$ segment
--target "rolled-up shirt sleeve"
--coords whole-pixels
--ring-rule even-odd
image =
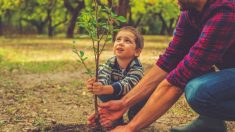
[[[162,69],[168,73],[172,71],[188,52],[193,42],[194,43],[196,40],[195,33],[193,29],[190,25],[188,19],[189,19],[188,16],[187,12],[182,12],[180,16],[174,32],[173,38],[168,47],[165,51],[164,54],[159,56],[159,59],[158,59],[156,64]]]
[[[184,57],[178,64],[176,68],[175,68],[168,74],[167,79],[170,83],[181,88],[183,88],[186,86],[187,82],[196,77],[208,72],[214,64],[219,63],[222,59],[223,56],[231,45],[235,40],[234,38],[235,34],[235,26],[234,11],[230,11],[233,9],[228,9],[224,8],[226,9],[219,9],[215,12],[214,12],[213,16],[209,18],[206,22],[198,39],[193,45],[190,49],[188,53]],[[172,59],[168,57],[163,60],[172,60]],[[179,55],[178,51],[175,55]],[[182,36],[185,38],[188,36]]]

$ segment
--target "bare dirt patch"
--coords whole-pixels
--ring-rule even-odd
[[[42,128],[35,129],[30,132],[39,132],[43,131],[48,132],[106,132],[106,130],[99,129],[93,128],[92,128],[89,126],[85,124],[70,124],[66,125],[60,124],[56,124],[58,125],[53,125],[42,129]]]

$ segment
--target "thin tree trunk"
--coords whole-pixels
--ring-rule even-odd
[[[19,24],[18,22],[19,26],[19,30],[18,28],[20,34],[24,33],[23,32],[22,22],[22,18],[20,16],[19,20]]]
[[[170,18],[170,24],[168,30],[168,35],[172,35],[173,33],[174,27],[173,27],[175,20],[173,17],[171,20]]]
[[[50,9],[47,10],[48,24],[48,36],[51,37],[53,36],[53,29],[52,24],[51,11]]]
[[[43,30],[44,26],[45,25],[40,24],[38,25],[36,25],[37,31],[38,34],[41,35],[44,33],[44,28]]]
[[[0,16],[0,36],[4,35],[3,34],[3,27],[2,16]]]
[[[161,13],[162,12],[158,13],[159,19],[161,20],[162,24],[161,30],[160,33],[162,35],[164,35],[166,30],[167,30],[167,26],[166,22],[163,17]]]
[[[77,4],[78,4],[76,8],[73,8],[73,7],[69,1],[68,0],[64,0],[64,5],[71,14],[72,16],[70,20],[70,21],[67,31],[67,35],[66,33],[67,38],[73,38],[74,34],[74,30],[76,25],[76,21],[79,14],[82,9],[85,8],[85,2],[83,1],[78,1]]]
[[[72,16],[72,17],[70,21],[70,23],[67,30],[67,38],[73,38],[74,34],[74,30],[76,25],[76,21],[79,13],[78,11],[75,11]]]
[[[119,4],[117,10],[117,14],[123,16],[127,18],[127,14],[128,14],[130,8],[129,3],[130,0],[119,0]]]

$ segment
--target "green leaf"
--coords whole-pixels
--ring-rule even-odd
[[[77,60],[77,61],[80,65],[82,62],[81,60]]]
[[[111,12],[111,17],[114,18],[117,16],[115,13]]]
[[[122,22],[127,22],[126,18],[123,16],[118,16],[117,19],[118,20]]]
[[[103,28],[108,30],[109,28],[110,27],[106,24],[103,24],[102,27]]]
[[[84,51],[79,51],[81,57],[85,56],[84,55]]]
[[[107,36],[109,37],[105,40],[108,41],[112,41],[112,36]]]
[[[83,58],[82,57],[83,62],[89,58],[87,57]]]
[[[117,32],[121,29],[114,29],[113,32]]]

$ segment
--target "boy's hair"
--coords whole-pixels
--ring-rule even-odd
[[[122,27],[118,32],[123,31],[129,31],[134,34],[136,38],[135,37],[136,48],[138,48],[143,49],[144,45],[144,39],[142,35],[136,30],[137,29],[131,26],[124,26],[126,27]]]

